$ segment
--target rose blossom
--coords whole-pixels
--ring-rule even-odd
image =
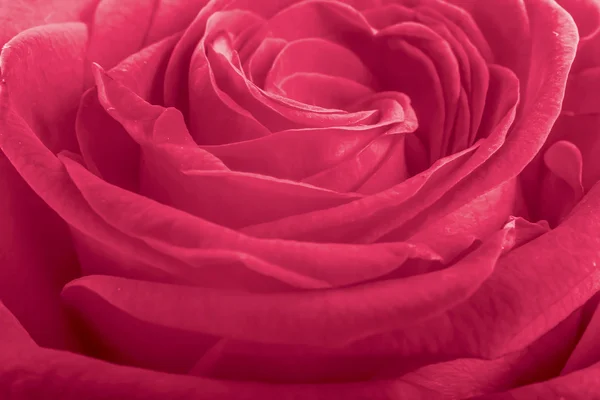
[[[600,219],[599,105],[600,81],[600,3],[595,0],[211,0],[68,0],[0,2],[0,152],[0,235],[0,398],[14,399],[600,399],[599,289]]]

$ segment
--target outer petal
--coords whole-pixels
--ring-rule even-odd
[[[406,356],[431,355],[454,357],[467,354],[472,357],[494,358],[523,349],[552,328],[595,295],[600,289],[598,250],[600,243],[597,233],[600,222],[596,211],[600,205],[600,185],[596,185],[580,203],[566,220],[553,230],[508,253],[500,262],[495,272],[469,300],[444,315],[418,326],[391,335],[387,338],[374,338],[363,345],[370,346],[400,343],[396,351]]]
[[[89,21],[98,1],[98,0],[1,0],[0,4],[0,47],[20,32],[36,26],[50,24],[81,21]]]
[[[85,88],[84,77],[86,50],[88,35],[86,26],[81,23],[66,23],[38,27],[22,32],[5,45],[0,56],[0,69],[4,83],[3,90],[9,90],[12,106],[28,123],[48,148],[55,152],[65,149],[74,151],[78,149],[74,133],[74,122],[79,99]]]
[[[94,14],[91,26],[91,33],[88,56],[91,61],[98,62],[106,68],[111,68],[122,60],[143,48],[153,43],[183,30],[209,0],[103,0],[99,4]]]
[[[61,305],[58,296],[63,285],[79,275],[78,265],[67,227],[27,185],[4,156],[0,154],[0,248],[0,298],[6,307],[10,309],[34,340],[41,346],[73,350],[81,350],[71,328],[70,322]],[[0,321],[0,330],[5,328]]]

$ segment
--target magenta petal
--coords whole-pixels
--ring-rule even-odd
[[[600,220],[595,210],[600,204],[600,185],[596,185],[565,220],[558,227],[510,252],[501,259],[494,273],[469,300],[440,317],[395,334],[389,339],[396,343],[404,343],[402,351],[404,355],[419,354],[469,355],[473,357],[496,358],[524,348],[554,327],[598,292],[598,281],[600,274],[598,267],[598,237],[596,233]],[[501,310],[502,318],[498,318],[497,310]]]
[[[62,150],[78,151],[78,147],[75,136],[74,125],[79,99],[85,88],[84,75],[86,49],[88,38],[87,27],[81,23],[67,23],[36,27],[20,33],[5,45],[1,54],[0,63],[2,67],[3,90],[9,90],[11,105],[15,111],[21,115],[49,149],[56,153]]]
[[[211,154],[191,144],[185,146],[173,146],[157,142],[157,135],[172,138],[183,138],[189,135],[179,112],[173,109],[163,110],[157,118],[155,113],[157,108],[146,103],[98,69],[96,73],[100,100],[108,112],[118,119],[142,148],[145,163],[141,170],[143,193],[162,202],[228,227],[239,228],[250,224],[272,220],[299,213],[336,206],[352,200],[359,196],[346,196],[291,181],[285,181],[263,176],[229,171]],[[145,113],[146,124],[135,123]]]
[[[434,219],[424,223],[409,240],[410,242],[426,244],[437,250],[445,259],[452,259],[466,249],[476,240],[481,240],[501,228],[508,220],[509,216],[513,214],[516,194],[516,181],[512,180],[473,200],[453,212],[439,219]],[[383,239],[387,241],[396,240],[401,240],[410,233],[399,230],[395,235],[387,236]]]
[[[184,29],[207,2],[206,0],[169,1],[161,0],[151,1],[123,2],[119,0],[102,0],[98,5],[95,11],[91,28],[90,42],[87,55],[90,60],[110,69],[122,60],[151,44]]]
[[[248,62],[247,70],[250,78],[259,88],[264,88],[267,76],[279,52],[286,46],[287,42],[281,39],[267,37],[262,41],[260,45],[255,51]]]
[[[48,24],[55,24],[69,22],[86,21],[90,16],[97,4],[97,0],[46,0],[38,2],[33,7],[29,0],[13,0],[2,3],[2,13],[0,13],[0,48],[12,38],[19,33],[33,27]]]
[[[558,3],[567,10],[574,19],[578,27],[579,35],[583,40],[598,34],[600,27],[600,8],[595,0],[558,0]]]
[[[547,167],[557,176],[564,180],[573,189],[577,202],[583,196],[584,190],[582,184],[582,157],[578,148],[572,143],[565,141],[560,141],[553,144],[544,154],[544,160]]]
[[[2,223],[0,229],[0,299],[19,320],[30,336],[41,346],[79,351],[79,341],[74,337],[69,320],[60,303],[59,294],[63,285],[79,275],[79,267],[66,225],[54,213],[27,185],[4,156],[0,154],[0,190],[3,194],[0,198],[0,219]],[[1,331],[6,326],[0,321]]]
[[[355,155],[341,162],[335,166],[303,179],[303,182],[341,192],[356,192],[365,193],[382,191],[404,180],[407,176],[404,160],[404,135],[385,135],[375,139]],[[390,158],[401,159],[392,165],[398,169],[391,170],[389,175],[384,177],[388,184],[382,185],[370,180],[373,176]]]
[[[325,38],[339,42],[344,42],[350,40],[358,35],[368,35],[374,32],[363,16],[355,9],[348,5],[341,2],[335,2],[320,0],[304,0],[296,3],[284,9],[268,20],[267,28],[276,37],[290,41],[308,38]]]
[[[556,398],[557,399],[574,399],[578,400],[593,399],[600,390],[600,383],[598,377],[600,373],[600,362],[589,367],[564,376],[559,377],[543,382],[536,383],[500,393],[474,397],[469,400],[513,400],[546,399]]]
[[[577,115],[596,114],[600,113],[600,99],[599,95],[600,87],[600,66],[596,67],[590,68],[578,73],[571,74],[569,78],[567,90],[565,96],[562,112],[566,115]]]
[[[597,301],[598,295],[595,296],[586,307],[591,310],[591,318],[587,322],[584,332],[563,368],[560,375],[565,375],[591,366],[596,363],[600,362],[600,353],[598,345],[598,339],[600,332],[600,314]]]
[[[325,108],[338,109],[344,109],[350,104],[355,103],[374,93],[371,89],[357,82],[344,78],[325,75],[314,73],[304,73],[300,72],[288,76],[279,81],[274,83],[281,92],[287,97],[296,101]]]
[[[265,88],[267,89],[284,78],[298,72],[309,72],[346,78],[368,87],[374,83],[372,74],[355,54],[346,48],[323,39],[315,38],[307,38],[288,43],[281,51],[274,60],[272,66],[267,75]]]
[[[82,155],[87,167],[108,181],[130,190],[138,190],[139,186],[140,152],[138,145],[128,136],[123,127],[104,110],[98,100],[98,94],[96,89],[90,89],[81,97],[76,123],[77,138]],[[151,101],[162,101],[162,86],[155,83],[163,79],[165,64],[179,36],[174,36],[157,43],[128,58],[111,70],[111,75],[120,82],[125,84],[140,96]]]
[[[262,295],[198,289],[99,276],[86,277],[69,284],[63,292],[64,300],[94,321],[111,321],[108,314],[104,318],[94,310],[99,310],[96,301],[101,300],[104,310],[120,311],[142,320],[191,332],[199,332],[238,339],[277,343],[315,344],[329,346],[338,346],[373,334],[411,324],[431,317],[468,298],[491,273],[503,248],[510,245],[512,230],[508,229],[501,232],[455,265],[441,271],[405,279],[385,281],[348,288],[307,293],[291,293]],[[203,309],[201,316],[193,310]],[[194,320],[188,317],[196,314]]]

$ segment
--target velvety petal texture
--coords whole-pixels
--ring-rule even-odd
[[[600,96],[600,3],[592,0],[175,0],[0,1],[0,342],[0,399],[57,399],[357,399],[389,400],[470,399],[595,399],[600,391],[600,213],[599,112]]]

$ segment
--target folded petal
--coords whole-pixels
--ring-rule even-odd
[[[94,88],[87,91],[81,98],[76,123],[77,140],[86,166],[107,181],[131,190],[139,190],[140,153],[139,147],[129,136],[122,126],[112,118],[102,107],[98,100],[98,91]],[[111,75],[121,83],[125,84],[139,96],[153,103],[162,102],[162,83],[167,61],[179,36],[177,35],[165,39],[129,57],[111,70]]]
[[[284,78],[298,72],[309,72],[327,75],[343,77],[368,87],[374,83],[374,77],[357,55],[341,45],[319,38],[307,38],[287,43],[276,56],[266,78],[265,89]]]
[[[237,339],[274,343],[312,344],[328,346],[339,346],[357,339],[429,318],[468,298],[490,275],[503,249],[511,246],[512,230],[507,228],[451,267],[440,271],[404,279],[384,281],[341,289],[300,293],[269,294],[265,295],[191,288],[99,276],[91,276],[72,282],[64,288],[63,297],[70,306],[76,308],[84,317],[101,324],[111,323],[111,313],[124,312],[134,318],[171,328]]]
[[[300,72],[288,76],[274,83],[279,91],[288,98],[305,104],[314,105],[325,108],[338,109],[344,109],[349,105],[357,102],[368,96],[373,94],[373,91],[368,87],[349,79],[338,77],[334,77],[316,73],[304,73]]]
[[[406,357],[432,355],[448,357],[472,357],[495,358],[523,349],[554,327],[598,292],[598,281],[600,273],[597,250],[599,243],[596,233],[599,221],[595,211],[600,201],[600,185],[596,185],[565,220],[556,228],[513,250],[501,259],[494,273],[470,299],[441,316],[409,329],[397,332],[387,337],[375,337],[363,346],[388,346],[392,343],[403,343],[393,351]]]

